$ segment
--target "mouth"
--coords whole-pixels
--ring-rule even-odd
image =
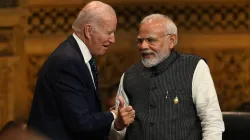
[[[154,53],[146,53],[145,52],[141,53],[142,57],[145,58],[150,58],[154,56]]]
[[[109,45],[103,45],[104,48],[108,48]]]

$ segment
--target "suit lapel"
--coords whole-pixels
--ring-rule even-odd
[[[70,35],[67,40],[68,40],[68,41],[71,45],[82,58],[84,65],[85,63],[84,58],[79,46],[78,45],[74,37],[72,36],[74,35]],[[100,101],[100,97],[98,87],[96,87],[95,92],[96,95],[99,101]],[[92,78],[90,74],[89,76],[91,79],[92,81]],[[93,87],[95,87],[93,83],[92,82]]]

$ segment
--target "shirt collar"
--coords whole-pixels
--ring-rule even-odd
[[[84,59],[85,63],[88,63],[89,61],[92,57],[92,55],[91,55],[89,50],[82,40],[74,33],[73,32],[73,37],[74,37],[80,49]]]

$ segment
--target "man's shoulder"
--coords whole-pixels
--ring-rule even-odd
[[[177,51],[178,55],[179,53],[180,59],[185,60],[192,61],[196,61],[199,62],[197,61],[202,60],[206,61],[205,58],[197,54],[188,53],[178,52]]]
[[[81,60],[83,59],[81,55],[77,51],[73,45],[67,40],[69,39],[65,40],[59,44],[57,48],[50,54],[49,59],[57,59],[59,61],[68,61],[69,59],[72,60]]]
[[[180,56],[181,58],[186,59],[202,59],[202,57],[196,54],[188,53],[181,52],[177,52]]]
[[[44,67],[52,69],[55,68],[61,68],[65,67],[66,68],[72,65],[75,65],[84,64],[84,62],[83,58],[73,47],[68,41],[69,40],[64,40],[63,42],[59,44],[57,48],[49,55],[47,59],[43,65]]]

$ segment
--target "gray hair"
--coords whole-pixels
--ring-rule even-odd
[[[164,31],[168,34],[175,34],[177,37],[178,39],[177,27],[173,21],[172,19],[167,16],[162,14],[156,13],[157,14],[152,14],[145,17],[143,19],[140,24],[140,26],[145,23],[149,22],[150,20],[159,19],[165,19],[165,23],[164,23],[166,27],[166,31]],[[176,46],[177,44],[177,38],[174,43]]]
[[[111,13],[113,13],[115,16],[115,11],[111,6],[99,1],[92,1],[85,5],[83,9],[81,10],[76,19],[73,23],[72,25],[72,29],[76,32],[77,32],[81,33],[82,31],[83,26],[86,24],[98,25],[100,22],[102,20],[109,17],[110,16],[104,16],[104,14]]]

